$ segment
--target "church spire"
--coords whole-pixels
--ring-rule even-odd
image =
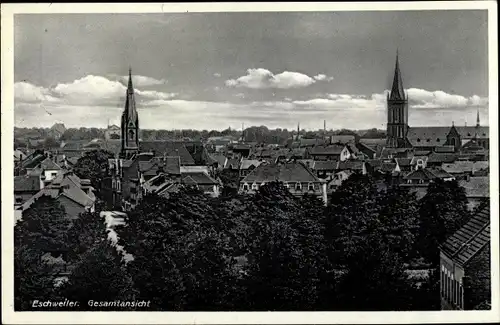
[[[405,100],[405,96],[404,91],[401,74],[399,66],[399,51],[397,51],[395,67],[393,82],[390,95],[390,100]]]
[[[136,109],[135,101],[133,84],[132,82],[132,78],[131,67],[129,67],[129,77],[127,90],[125,108],[125,112],[124,112],[127,116],[128,121],[134,123],[134,126],[137,122],[136,121],[138,117]]]
[[[477,112],[476,127],[480,127],[480,121],[479,110],[478,108]]]

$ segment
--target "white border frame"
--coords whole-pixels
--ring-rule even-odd
[[[491,322],[500,321],[499,272],[499,262],[498,149],[498,65],[497,4],[493,1],[446,1],[441,2],[380,2],[336,3],[192,3],[144,4],[122,3],[100,4],[1,4],[1,38],[2,42],[1,61],[2,72],[1,81],[1,95],[2,183],[2,295],[2,322],[9,324],[25,323],[30,324],[85,324],[98,323],[121,324],[183,324],[188,323],[211,324],[296,324],[313,323],[317,324],[340,323],[430,323],[439,322],[446,323]],[[20,13],[137,13],[190,12],[301,11],[390,11],[413,10],[455,10],[459,9],[488,9],[489,103],[490,145],[491,207],[492,307],[491,311],[388,312],[179,312],[77,312],[13,312],[13,230],[14,219],[13,210],[13,180],[12,176],[13,162],[11,153],[13,140],[14,74],[13,39],[13,15]]]

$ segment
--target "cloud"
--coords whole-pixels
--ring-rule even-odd
[[[271,71],[261,68],[256,69],[247,69],[247,75],[234,79],[226,80],[226,86],[231,87],[257,89],[271,89],[269,88],[286,89],[301,88],[309,86],[316,82],[316,80],[302,73],[285,71],[279,74],[274,75]]]
[[[36,103],[46,101],[53,102],[58,100],[55,98],[51,95],[49,90],[45,88],[36,86],[26,82],[19,82],[14,84],[14,93],[15,101],[20,101],[28,103]]]
[[[133,75],[132,78],[133,83],[134,87],[146,87],[150,86],[166,84],[168,82],[164,79],[157,79],[150,77],[138,75]],[[129,77],[127,76],[120,76],[120,81],[125,84],[128,84],[128,81]]]
[[[324,81],[324,80],[328,82],[332,81],[334,79],[333,77],[329,77],[323,74],[319,74],[313,77],[313,78],[318,81]]]
[[[222,76],[220,73],[214,73],[213,75],[218,78]]]
[[[126,88],[122,83],[100,76],[89,75],[69,83],[59,83],[54,87],[49,89],[41,87],[24,82],[19,82],[14,84],[15,103],[32,103],[37,102],[54,103],[58,103],[71,106],[86,105],[92,106],[121,105],[126,95]],[[145,104],[149,101],[170,99],[176,96],[176,93],[169,93],[158,91],[135,89],[136,100]]]
[[[234,102],[218,101],[182,100],[177,94],[150,90],[135,89],[137,104],[142,127],[160,129],[186,128],[211,129],[239,128],[242,122],[246,125],[265,125],[271,128],[294,128],[299,120],[302,127],[309,129],[317,129],[322,128],[325,119],[329,128],[343,128],[360,129],[376,127],[384,128],[387,116],[386,111],[387,91],[368,95],[339,93],[317,94],[310,97],[303,97],[299,100],[291,95],[281,100],[276,99],[256,101],[250,99],[243,93],[234,94]],[[42,126],[49,127],[56,121],[63,121],[67,127],[105,127],[108,119],[112,123],[119,124],[127,87],[118,81],[99,76],[89,75],[71,82],[58,84],[50,89],[24,82],[14,84],[15,98],[15,125],[22,127]],[[457,124],[474,123],[476,110],[480,110],[481,120],[486,120],[488,116],[487,99],[476,95],[468,97],[450,94],[440,91],[429,91],[421,89],[408,89],[410,125],[449,125],[453,119]]]
[[[407,92],[410,107],[419,108],[463,108],[471,106],[476,107],[488,105],[488,98],[482,98],[476,95],[469,97],[453,94],[449,94],[439,90],[431,91],[415,88],[409,88]]]

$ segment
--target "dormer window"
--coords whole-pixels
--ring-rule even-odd
[[[438,137],[436,141],[439,142],[440,142],[440,139]]]
[[[302,190],[302,184],[299,182],[298,181],[295,185],[295,190]]]
[[[243,184],[243,189],[244,191],[248,191],[249,189],[249,185],[246,183]]]
[[[471,136],[471,134],[469,133],[466,135]]]
[[[288,190],[289,186],[288,182],[284,182],[284,185]]]
[[[311,182],[309,182],[308,185],[308,191],[314,191],[314,184]]]
[[[430,142],[430,139],[427,139],[427,142]]]
[[[417,138],[417,142],[420,142],[421,141],[420,138]]]
[[[258,189],[258,185],[254,182],[252,185],[252,190],[257,190]]]

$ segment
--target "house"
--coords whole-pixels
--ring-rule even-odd
[[[367,145],[367,144],[360,142],[356,144],[356,147],[361,154],[363,155],[368,159],[372,159],[376,158],[376,155],[377,151],[376,147]]]
[[[38,166],[47,156],[43,150],[35,150],[24,159],[14,166],[14,174],[15,176],[28,174],[28,172]]]
[[[327,190],[329,193],[333,192],[346,180],[353,174],[353,172],[349,170],[343,170],[345,171],[340,171],[334,174],[330,181],[328,182],[327,186]]]
[[[65,210],[69,219],[76,219],[82,213],[86,211],[93,212],[95,208],[95,203],[96,199],[91,185],[89,179],[81,179],[72,172],[65,171],[65,172],[60,173],[47,185],[26,201],[16,209],[16,215],[21,216],[23,211],[27,210],[34,202],[38,198],[42,196],[49,196],[57,200]]]
[[[368,173],[367,172],[366,165],[364,161],[356,160],[347,160],[345,161],[339,161],[336,168],[337,171],[348,170],[354,172],[360,173],[364,175]]]
[[[490,242],[490,209],[489,205],[485,205],[462,227],[447,239],[440,247],[440,284],[441,310],[471,310],[483,303],[491,303]]]
[[[317,146],[307,149],[308,155],[306,156],[317,161],[322,160],[327,160],[344,161],[351,158],[351,153],[346,145],[329,145],[327,146]]]
[[[330,144],[338,144],[345,145],[349,143],[355,144],[355,136],[353,135],[332,135],[330,138]]]
[[[304,165],[296,162],[291,163],[279,164],[261,164],[245,177],[240,183],[239,193],[254,194],[259,188],[261,186],[273,181],[282,182],[287,189],[294,195],[301,196],[306,193],[312,194],[322,198],[325,203],[327,202],[327,195],[326,182],[320,179],[308,168]]]
[[[180,184],[186,185],[193,186],[199,189],[205,194],[207,194],[213,197],[216,197],[220,195],[220,183],[205,173],[196,172],[192,173],[182,173],[182,183]]]
[[[252,171],[262,163],[260,160],[252,159],[242,159],[240,165],[240,178],[244,178],[245,177]]]
[[[48,133],[49,136],[57,140],[59,140],[66,130],[66,129],[63,123],[55,123],[50,129]]]
[[[44,181],[47,182],[51,182],[62,170],[61,166],[60,166],[54,162],[51,158],[48,157],[42,161],[36,168],[42,171],[42,177],[44,177]]]
[[[119,126],[115,125],[109,125],[104,133],[104,136],[106,140],[119,140],[121,137],[121,129]]]
[[[314,161],[314,162],[311,168],[316,174],[317,177],[321,179],[326,179],[333,175],[337,167],[338,162],[333,160],[330,160],[326,161]]]
[[[459,185],[463,187],[465,190],[468,201],[468,207],[471,211],[476,207],[485,199],[490,197],[490,183],[489,176],[479,176],[477,177],[468,177],[464,179],[459,181]]]
[[[195,161],[183,142],[181,141],[160,141],[156,140],[154,141],[140,141],[139,144],[140,151],[143,153],[152,153],[154,157],[176,156],[180,157],[181,165],[196,165]]]
[[[22,151],[18,149],[15,149],[14,152],[14,163],[16,164],[26,159],[27,155]]]
[[[489,161],[461,161],[459,160],[449,164],[443,164],[442,169],[449,173],[453,175],[458,179],[466,178],[466,176],[473,176],[476,174],[488,174],[489,170]]]
[[[14,177],[14,207],[17,208],[23,204],[34,195],[40,191],[44,187],[44,183],[40,172],[35,172],[28,174]]]
[[[410,161],[409,166],[410,164],[410,170],[424,169],[427,167],[428,157],[426,156],[413,156]]]
[[[431,152],[427,157],[427,161],[426,165],[430,167],[441,167],[443,164],[448,163],[452,163],[459,159],[459,155],[456,153],[445,153]]]

